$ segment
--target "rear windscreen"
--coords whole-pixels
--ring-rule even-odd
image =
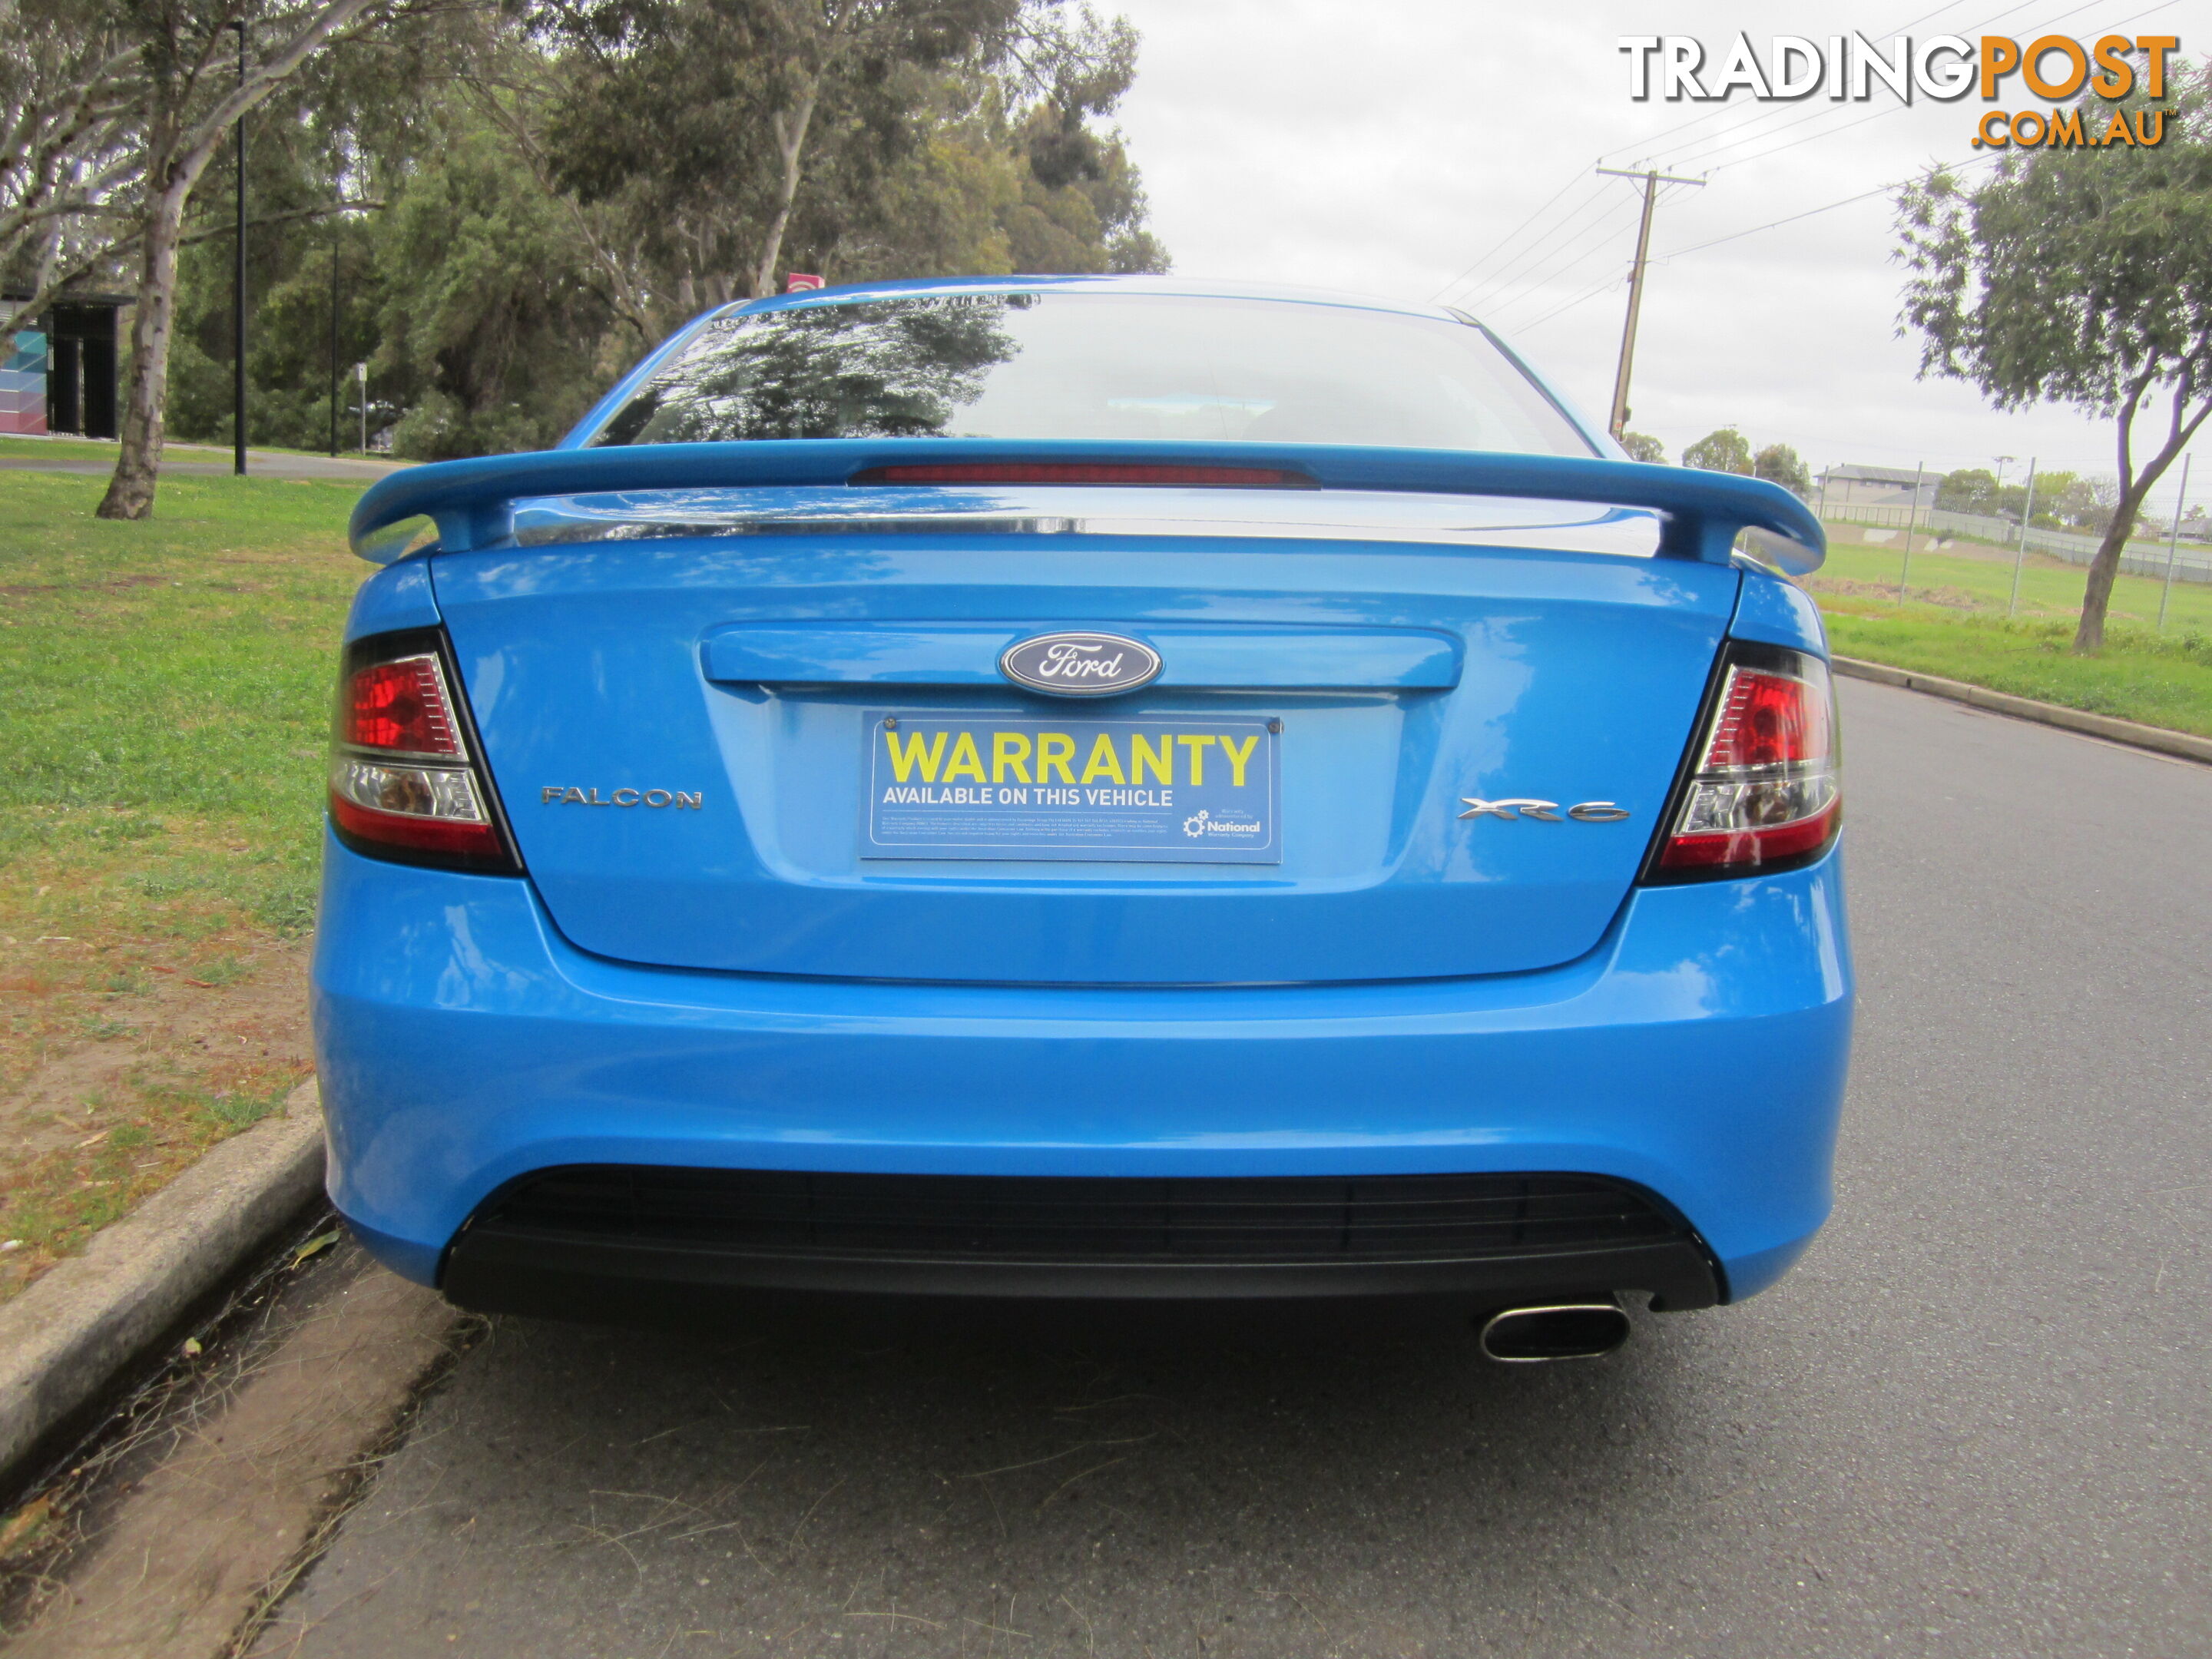
[[[586,441],[595,445],[786,439],[939,436],[1034,440],[1174,441],[1364,445],[1585,456],[1595,453],[1570,422],[1480,328],[1445,320],[1320,303],[1134,295],[1019,292],[832,302],[712,320]]]

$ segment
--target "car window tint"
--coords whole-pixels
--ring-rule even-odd
[[[1594,453],[1565,417],[1478,328],[1439,319],[1316,303],[1151,295],[1018,292],[823,303],[712,321],[588,440],[595,444],[931,435],[1014,439],[1231,441],[1401,446],[1571,455]]]

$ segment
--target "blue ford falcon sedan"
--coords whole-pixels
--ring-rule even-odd
[[[1631,1295],[1665,1311],[1738,1301],[1776,1281],[1825,1220],[1854,996],[1841,874],[1837,730],[1818,615],[1781,571],[1817,566],[1822,532],[1798,499],[1759,480],[1632,463],[1474,319],[1377,300],[1138,277],[940,280],[814,292],[717,309],[680,331],[551,451],[410,468],[370,489],[353,517],[354,548],[379,566],[351,611],[337,699],[313,1001],[334,1202],[387,1265],[472,1309],[720,1321],[749,1305],[1129,1301],[1440,1309],[1477,1320],[1496,1358],[1578,1358],[1619,1345]]]

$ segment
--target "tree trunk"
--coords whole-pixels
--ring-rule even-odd
[[[2102,648],[2109,602],[2126,542],[2154,486],[2192,440],[2212,410],[2212,399],[2191,416],[2188,408],[2193,386],[2186,377],[2177,388],[2168,438],[2160,450],[2131,480],[2126,471],[2128,455],[2124,430],[2122,456],[2124,493],[2087,573],[2082,608],[2073,647],[2075,654],[2093,654]]]
[[[2101,649],[2110,597],[2126,541],[2133,530],[2137,514],[2138,497],[2124,497],[2089,568],[2082,608],[2072,650],[2077,654],[2091,654]]]
[[[193,76],[225,54],[226,27],[208,36],[196,64],[179,58],[155,88],[147,132],[144,177],[148,196],[141,220],[139,283],[132,329],[132,359],[123,412],[118,465],[96,516],[113,520],[142,520],[151,514],[164,435],[167,361],[174,325],[178,255],[184,217],[192,191],[225,135],[337,30],[363,12],[373,0],[324,0],[287,42],[249,72],[242,70],[238,85],[195,122],[187,120]],[[175,17],[191,15],[187,7],[164,21],[170,47],[181,50]]]
[[[761,257],[754,276],[751,290],[752,298],[767,297],[774,293],[775,270],[792,214],[801,175],[800,161],[805,141],[818,98],[819,80],[809,82],[805,95],[787,124],[781,112],[775,118],[775,132],[784,165],[778,210],[764,237]]]
[[[96,510],[96,516],[108,520],[143,520],[152,510],[164,437],[167,362],[173,333],[178,254],[184,211],[195,179],[171,175],[165,188],[148,204],[143,236],[137,295],[131,333],[131,361],[120,428],[118,461],[106,492]]]

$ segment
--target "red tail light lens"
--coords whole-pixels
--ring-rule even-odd
[[[511,872],[519,868],[498,820],[495,796],[465,741],[466,712],[451,690],[437,635],[414,632],[362,640],[350,646],[340,686],[330,773],[329,809],[334,827],[346,845],[373,856],[477,871]]]
[[[1305,473],[1277,469],[1141,463],[1043,463],[983,462],[890,465],[858,471],[847,481],[851,484],[963,484],[983,483],[1315,489],[1318,482]]]
[[[390,661],[373,663],[351,673],[341,711],[340,741],[351,745],[421,755],[465,758],[454,726],[439,661],[434,653],[425,653]]]
[[[1654,862],[1655,879],[1692,879],[1738,877],[1806,863],[1825,853],[1840,827],[1840,789],[1831,687],[1826,663],[1808,653],[1767,647],[1741,649],[1727,667],[1668,834]]]

